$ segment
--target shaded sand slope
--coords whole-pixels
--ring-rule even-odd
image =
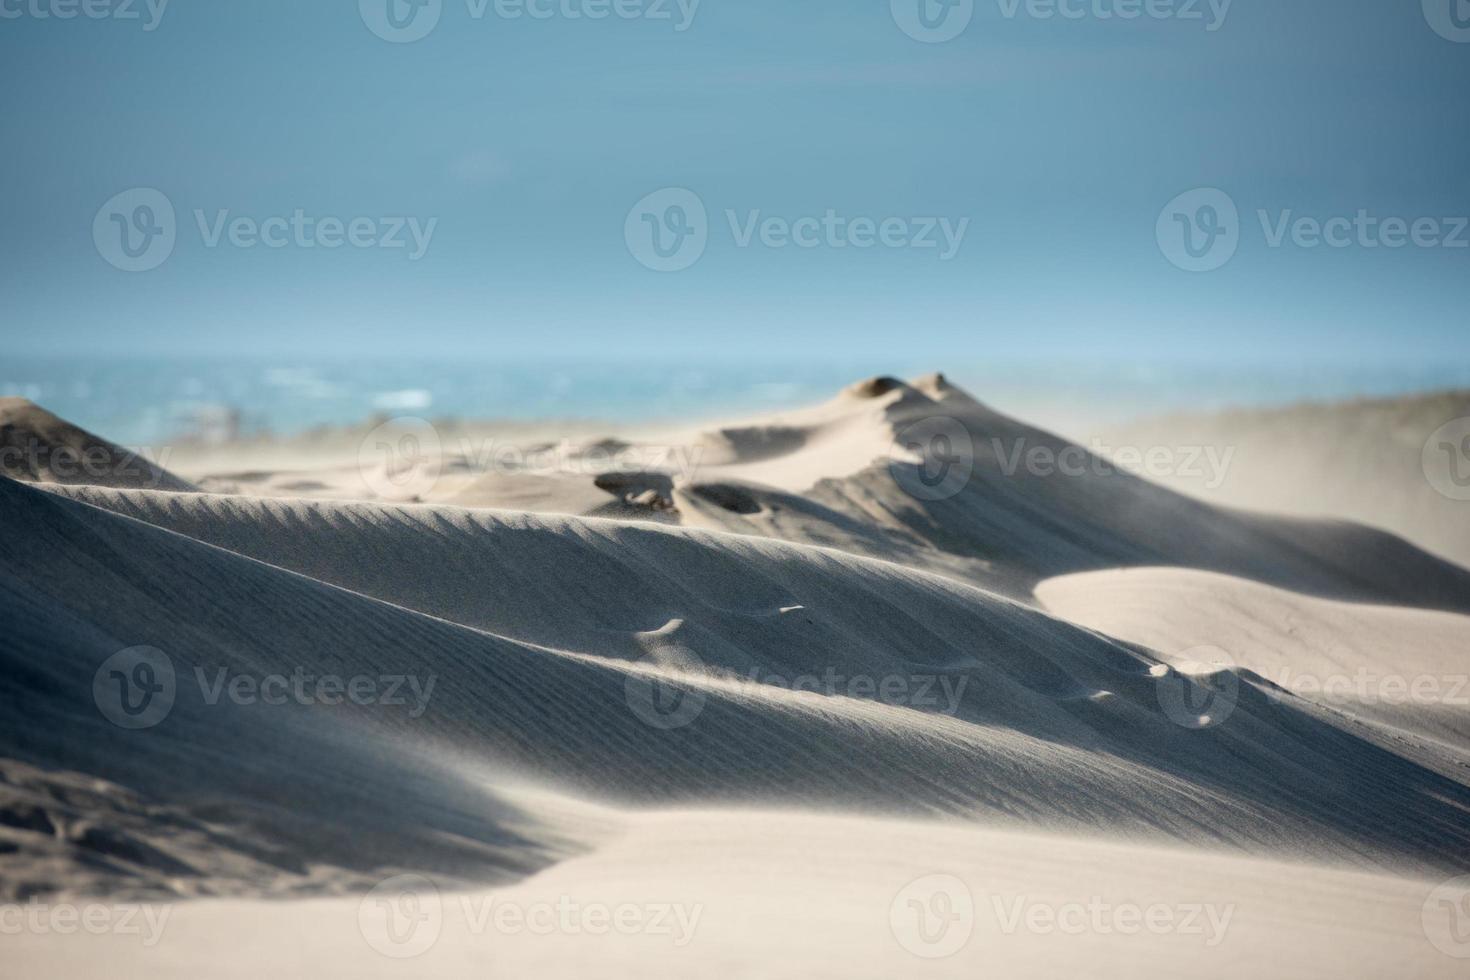
[[[752,811],[663,813],[637,816],[618,839],[512,887],[480,892],[439,891],[424,953],[412,959],[389,959],[366,941],[384,936],[359,897],[283,902],[199,901],[174,907],[159,948],[144,949],[134,936],[28,935],[7,938],[7,964],[26,977],[93,975],[150,980],[166,977],[256,978],[264,975],[429,978],[571,976],[1012,978],[1182,976],[1316,978],[1462,978],[1463,966],[1426,942],[1425,921],[1448,932],[1449,923],[1420,916],[1431,882],[1240,857],[913,822]],[[558,930],[550,935],[494,927],[496,909],[529,910],[571,897],[581,907],[675,907],[662,931]],[[919,916],[939,894],[950,899],[948,931],[921,931]],[[1146,927],[1143,912],[1161,911],[1170,928]],[[1037,910],[1056,914],[1039,929],[1025,924]],[[241,935],[270,937],[237,952]]]
[[[1253,671],[1291,694],[1427,736],[1461,750],[1460,758],[1470,764],[1470,616],[1434,611],[1344,603],[1313,598],[1226,576],[1178,569],[1130,569],[1065,576],[1042,583],[1036,593],[1045,607],[1070,620],[1146,646],[1170,663],[1223,659]]]
[[[193,490],[190,484],[143,457],[63,420],[24,398],[0,397],[0,475],[33,482],[103,485],[168,490]]]
[[[94,495],[268,557],[270,565],[169,530],[7,481],[0,500],[18,530],[0,544],[5,592],[7,753],[32,763],[81,769],[171,801],[260,793],[309,822],[292,840],[343,838],[314,856],[350,866],[372,860],[337,829],[345,818],[409,839],[397,863],[495,845],[496,831],[466,818],[462,801],[490,781],[522,777],[625,803],[733,802],[855,806],[1287,853],[1401,868],[1458,868],[1470,863],[1470,790],[1310,713],[1270,702],[1246,674],[1230,725],[1193,731],[1163,708],[1194,686],[1147,655],[966,585],[885,563],[763,539],[609,522],[453,510],[138,493]],[[419,718],[391,706],[312,708],[208,705],[192,679],[194,667],[238,673],[434,674],[438,686]],[[93,674],[112,652],[142,642],[166,649],[180,677],[174,710],[156,729],[119,733],[91,703]],[[740,684],[712,670],[766,671],[966,682],[951,718],[932,705],[792,691],[782,683]],[[405,797],[368,786],[389,804],[347,816],[342,799],[372,767],[414,759],[413,747],[433,747],[448,759]],[[666,701],[696,709],[681,728],[666,725]]]
[[[847,547],[862,553],[882,553],[871,541],[877,533],[895,534],[905,559],[924,560],[911,546],[915,541],[945,556],[926,565],[1022,597],[1042,578],[1114,567],[1166,565],[1216,571],[1332,598],[1470,611],[1470,571],[1433,557],[1391,534],[1342,521],[1257,514],[1210,505],[1110,467],[1078,445],[994,411],[936,375],[911,383],[879,378],[848,390],[828,405],[763,425],[786,433],[784,458],[763,450],[747,462],[733,453],[701,468],[697,482],[675,490],[680,509],[690,523]],[[769,485],[745,487],[745,499],[727,508],[701,498],[701,483],[743,480]],[[806,496],[806,513],[783,504],[777,489]],[[979,561],[980,565],[954,566],[949,556]],[[766,445],[752,435],[746,430],[745,442]],[[867,529],[853,532],[844,520]]]

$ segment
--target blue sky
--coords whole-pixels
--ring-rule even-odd
[[[68,0],[0,0],[0,174],[4,174],[0,248],[7,342],[14,351],[377,356],[429,351],[456,357],[535,356],[730,358],[881,356],[891,349],[938,364],[1015,356],[1233,360],[1249,356],[1440,361],[1463,356],[1470,288],[1470,247],[1271,247],[1255,213],[1450,219],[1470,214],[1470,46],[1436,34],[1418,0],[1235,0],[1215,31],[1205,19],[1099,17],[1129,0],[1077,0],[1080,19],[1037,16],[1004,0],[978,0],[964,33],[943,43],[921,43],[900,30],[888,0],[703,0],[685,31],[673,19],[508,19],[445,0],[435,29],[415,43],[389,43],[368,30],[356,0],[173,0],[150,32],[141,20],[38,17]],[[369,217],[381,236],[394,218],[438,219],[421,259],[406,249],[207,246],[194,212],[260,221],[298,211],[313,219]],[[728,219],[821,217],[830,209],[842,219],[968,220],[959,249],[947,262],[932,248],[741,247]],[[630,253],[624,227],[635,201],[669,187],[692,190],[707,209],[709,243],[697,262],[679,272],[651,272]],[[1213,272],[1181,271],[1162,252],[1155,225],[1168,201],[1193,188],[1221,188],[1239,209],[1238,251]],[[176,210],[176,244],[158,268],[126,273],[103,260],[92,231],[103,202],[133,188],[157,188]],[[577,11],[598,0],[556,0]]]

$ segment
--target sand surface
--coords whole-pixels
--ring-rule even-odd
[[[684,431],[398,421],[288,440],[178,449],[163,468],[118,476],[127,452],[22,402],[0,405],[7,445],[101,447],[85,480],[17,464],[0,481],[0,609],[6,642],[0,646],[0,941],[19,976],[611,976],[1464,976],[1470,962],[1470,577],[1453,548],[1411,544],[1396,504],[1419,493],[1395,470],[1382,514],[1347,513],[1294,476],[1290,507],[1217,500],[1111,467],[1084,447],[1001,414],[940,378],[867,380],[808,410]],[[1466,513],[1435,507],[1448,542]]]
[[[1179,465],[1158,467],[1152,478],[1172,488],[1214,502],[1292,514],[1331,515],[1391,530],[1430,552],[1470,565],[1470,521],[1465,518],[1470,486],[1470,391],[1460,390],[1397,398],[1164,416],[1113,427],[1092,435],[1107,451],[1123,447],[1201,447],[1224,465]]]

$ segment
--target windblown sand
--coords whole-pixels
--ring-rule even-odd
[[[0,875],[4,963],[16,976],[957,976],[1464,976],[1470,961],[1470,571],[1386,531],[1336,518],[1226,508],[1102,466],[1065,471],[1016,459],[1093,459],[1065,439],[1008,418],[934,376],[860,383],[814,409],[695,431],[548,431],[402,421],[374,429],[182,453],[139,479],[109,479],[124,452],[23,402],[0,405],[7,443],[110,447],[87,482],[27,464],[1,480]]]

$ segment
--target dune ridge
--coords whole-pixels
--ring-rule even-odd
[[[194,489],[192,485],[141,455],[118,446],[101,437],[63,420],[24,398],[4,397],[0,399],[0,474],[28,482],[98,485],[183,491]]]
[[[871,855],[843,877],[815,858],[788,863],[792,879],[844,910],[846,924],[813,927],[853,944],[852,973],[913,964],[868,935],[906,879],[935,873],[1059,894],[1092,861],[1111,868],[1092,887],[1115,897],[1155,889],[1179,862],[1196,866],[1198,891],[1247,909],[1241,937],[1330,937],[1297,903],[1314,888],[1343,920],[1369,924],[1375,895],[1389,911],[1380,939],[1427,975],[1447,973],[1434,950],[1410,945],[1413,907],[1436,879],[1470,870],[1470,728],[1451,706],[1342,702],[1286,689],[1282,669],[1315,676],[1369,665],[1442,678],[1457,671],[1470,630],[1468,572],[1387,534],[1348,524],[1234,511],[1191,500],[1132,476],[1011,471],[1004,459],[1016,443],[1071,452],[1071,443],[1001,416],[935,375],[912,383],[874,378],[811,410],[693,435],[712,450],[698,468],[652,488],[670,507],[648,520],[642,483],[613,477],[595,516],[421,504],[0,481],[0,630],[0,879],[14,900],[60,893],[179,899],[187,949],[201,949],[226,921],[278,922],[249,899],[344,895],[293,911],[336,931],[363,893],[389,874],[425,875],[447,894],[689,894],[736,918],[751,916],[736,866],[710,858],[721,845],[756,866],[816,835],[842,853]],[[143,646],[175,685],[166,715],[135,731],[99,709],[109,663]],[[229,693],[296,676],[398,683],[399,701],[266,700]],[[588,960],[618,976],[648,951],[572,944],[557,949],[511,944],[498,955],[519,968]],[[973,970],[985,951],[1017,973],[1037,950],[1010,935],[948,963],[936,976]],[[658,963],[747,964],[726,922],[710,926],[696,959]],[[1081,944],[1045,954],[1049,966],[1128,962],[1118,946]],[[1339,969],[1385,955],[1357,938],[1310,961]],[[935,494],[960,439],[970,439],[966,478]],[[439,963],[451,976],[480,945],[449,942]],[[1297,956],[1258,965],[1265,973],[1314,970]],[[688,868],[654,872],[664,842]],[[1197,650],[1214,645],[1228,656],[1199,670]],[[539,475],[563,492],[588,474]],[[1298,898],[1261,899],[1284,879]],[[41,964],[51,946],[30,941],[26,953]],[[527,493],[515,473],[496,492]],[[341,961],[370,976],[384,964]]]

